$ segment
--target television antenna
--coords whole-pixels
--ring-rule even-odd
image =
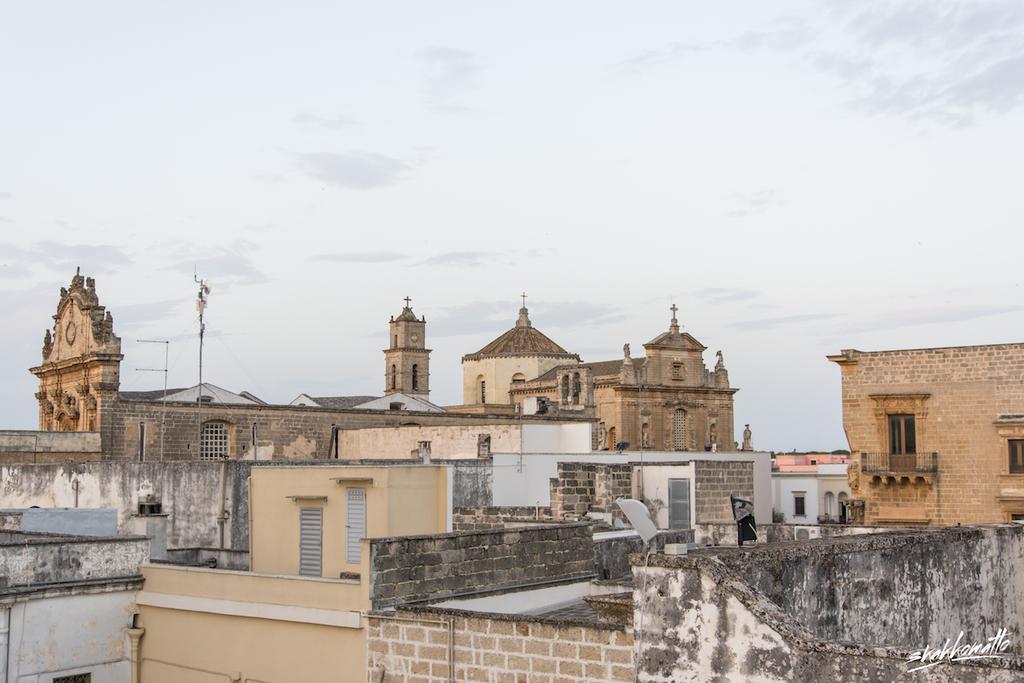
[[[205,328],[204,314],[208,303],[210,288],[206,280],[198,277],[197,271],[194,270],[194,282],[199,285],[196,303],[196,308],[198,313],[199,331],[198,383],[196,404],[197,410],[197,447],[196,456],[202,458],[201,448],[202,428],[201,410],[203,401],[203,386],[202,375],[203,351]]]
[[[169,340],[142,339],[138,339],[136,343],[142,343],[163,344],[165,348],[164,368],[136,368],[136,371],[163,372],[164,377],[164,381],[162,401],[161,424],[160,433],[160,460],[164,461],[164,438],[167,394],[168,388],[168,374]],[[140,443],[140,462],[144,448]]]

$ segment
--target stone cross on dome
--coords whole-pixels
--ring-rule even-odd
[[[526,300],[527,296],[525,291],[520,295],[523,301],[523,304],[519,312],[519,317],[516,324],[516,327],[530,327],[531,323],[528,317],[528,310],[526,307]]]

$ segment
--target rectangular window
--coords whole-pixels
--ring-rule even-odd
[[[299,574],[303,576],[322,577],[322,532],[323,512],[322,508],[300,508],[300,543]]]
[[[1012,439],[1008,441],[1009,445],[1009,472],[1012,474],[1024,474],[1024,439]]]
[[[905,455],[916,454],[916,435],[914,415],[904,414],[889,415],[889,431],[890,453],[896,455]]]
[[[145,453],[145,442],[146,432],[145,423],[140,421],[139,424],[139,437],[138,458],[140,462],[144,461]]]
[[[201,434],[200,451],[200,458],[206,460],[222,460],[227,458],[228,452],[228,436],[227,427],[224,423],[216,422],[208,422],[203,425]]]
[[[80,673],[71,675],[53,677],[52,683],[92,683],[91,673]]]
[[[682,379],[684,375],[683,366],[681,363],[672,363],[672,379]]]
[[[669,529],[685,529],[690,528],[690,479],[669,479]]]
[[[805,499],[805,492],[794,492],[793,496],[794,504],[794,516],[799,517],[806,516]]]

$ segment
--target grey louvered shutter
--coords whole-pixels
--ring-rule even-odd
[[[322,521],[323,512],[321,508],[300,508],[300,552],[299,575],[322,577]]]
[[[361,488],[348,488],[347,493],[346,546],[346,562],[352,564],[358,564],[360,560],[360,540],[366,535],[366,490]]]

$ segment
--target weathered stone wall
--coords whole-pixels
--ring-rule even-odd
[[[515,587],[538,582],[593,576],[593,552],[590,528],[586,523],[543,527],[455,533],[370,540],[370,595],[374,608],[431,598],[436,599],[468,592]]]
[[[522,429],[520,424],[492,424],[409,426],[351,429],[341,430],[339,434],[339,455],[340,459],[384,458],[409,459],[416,450],[420,441],[431,441],[431,457],[440,459],[479,458],[478,445],[480,436],[489,436],[491,452],[522,452]]]
[[[453,633],[454,681],[474,681],[517,682],[521,681],[581,683],[634,680],[632,633],[614,627],[553,622],[535,617],[508,615],[466,615],[447,610],[400,610],[395,615],[407,621],[390,620],[380,616],[370,616],[367,621],[367,670],[371,680],[392,683],[445,683],[449,680],[449,631],[445,622],[451,620]]]
[[[453,470],[453,507],[489,507],[493,505],[493,466],[490,460],[475,461],[471,460],[461,460],[447,463]]]
[[[636,681],[644,683],[675,683],[685,681],[756,681],[763,683],[798,681],[885,681],[906,680],[946,682],[963,681],[1003,683],[1020,680],[1024,674],[1024,661],[1018,656],[935,666],[917,674],[908,674],[907,655],[928,645],[939,648],[947,637],[956,640],[956,631],[939,640],[915,643],[910,649],[826,641],[807,630],[803,625],[741,579],[739,575],[707,555],[674,556],[656,555],[650,559],[650,566],[635,565],[634,605]],[[892,613],[893,607],[867,609],[873,618]],[[861,610],[862,605],[854,600],[849,608]]]
[[[747,462],[694,460],[694,468],[695,524],[733,522],[733,517],[729,496],[733,495],[750,500],[754,498],[754,484],[753,463]]]
[[[61,463],[100,460],[101,454],[100,432],[62,432],[40,431],[0,430],[0,464],[29,462],[36,463]]]
[[[138,511],[138,490],[143,481],[151,483],[162,502],[163,512],[168,514],[167,540],[170,547],[215,547],[220,543],[217,517],[220,511],[221,462],[121,462],[109,460],[76,464],[29,464],[0,466],[0,508],[56,507],[111,508],[117,510],[119,532],[130,533],[132,516]],[[226,505],[229,516],[225,536],[228,547],[247,551],[249,544],[248,511],[248,479],[250,467],[270,464],[239,461],[223,462],[226,478]]]
[[[719,559],[817,636],[829,640],[914,647],[943,640],[964,630],[966,639],[985,639],[1004,627],[1015,633],[1024,633],[1024,527],[1008,526],[948,528],[934,531],[898,531],[740,549],[721,548],[716,551]]]
[[[149,559],[149,541],[144,537],[90,538],[49,534],[41,534],[6,531],[0,533],[0,588],[93,579],[135,577],[139,575],[139,566]]]
[[[551,512],[550,507],[456,507],[452,513],[453,531],[476,531],[492,529],[499,529],[532,524],[550,524],[554,522]]]
[[[1024,344],[1008,344],[873,352],[849,351],[830,357],[841,369],[844,428],[851,448],[850,485],[854,498],[864,502],[864,523],[920,523],[944,525],[1010,521],[1012,514],[1024,514],[1024,503],[1018,494],[1024,475],[1008,473],[1008,439],[1024,439],[1024,368]],[[890,481],[861,472],[861,454],[889,454],[887,414],[914,414],[917,454],[937,453],[938,475],[915,483],[915,477]],[[998,423],[999,415],[1016,415],[1018,419]]]

